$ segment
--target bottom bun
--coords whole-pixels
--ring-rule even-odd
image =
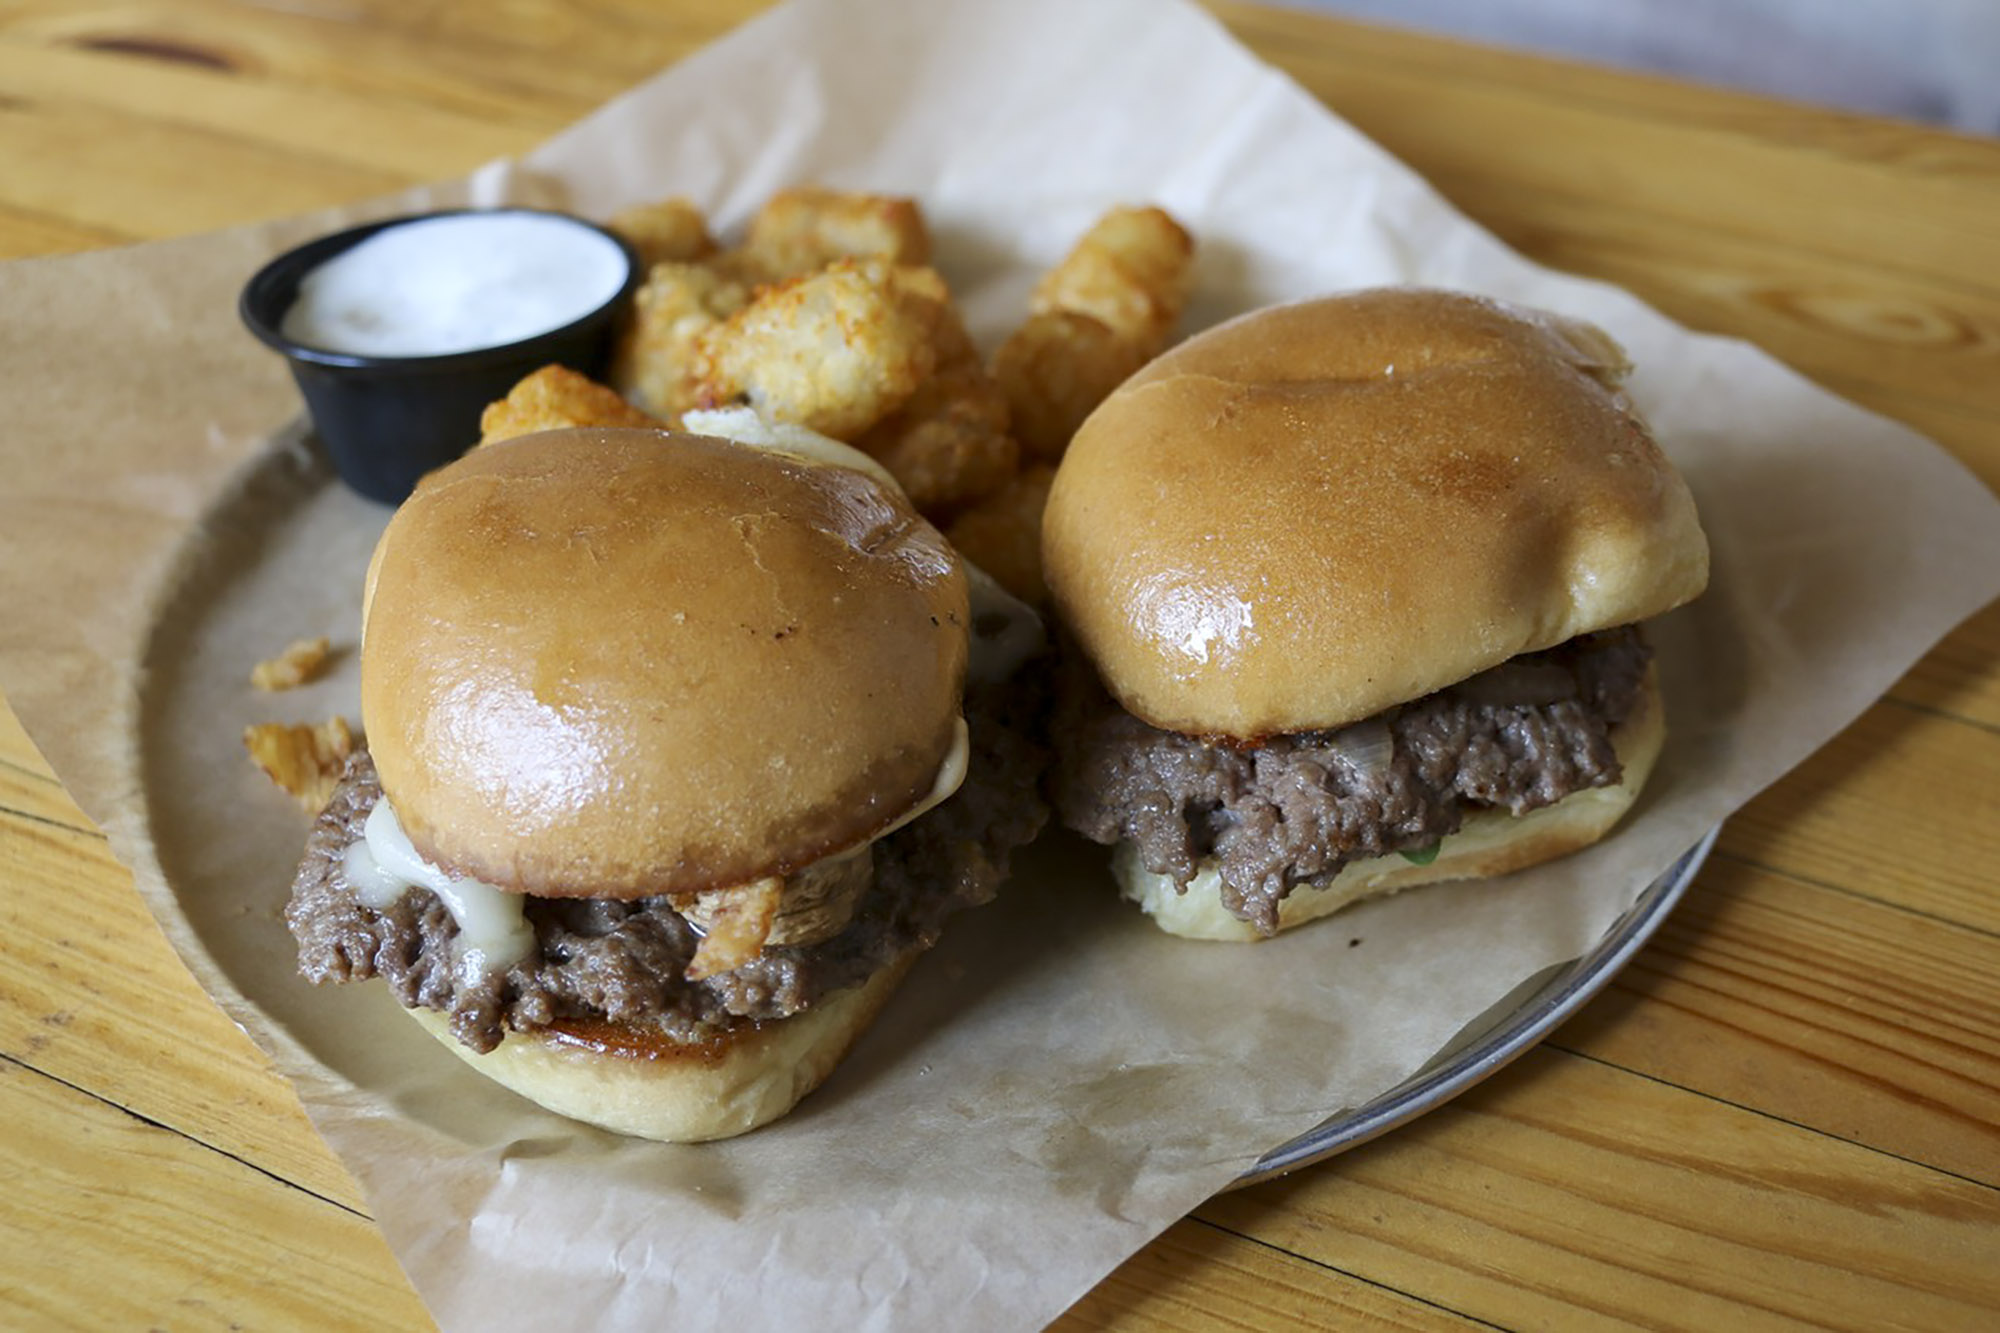
[[[858,987],[836,993],[809,1010],[789,1018],[753,1025],[700,1044],[675,1043],[640,1028],[606,1022],[567,1022],[534,1033],[510,1032],[491,1053],[476,1053],[452,1037],[446,1015],[429,1009],[407,1010],[418,1023],[481,1073],[553,1112],[623,1134],[665,1142],[699,1142],[738,1135],[780,1118],[824,1080],[870,1023],[913,962],[914,952],[884,967]]]
[[[1279,932],[1326,916],[1357,901],[1431,883],[1503,875],[1576,851],[1601,839],[1633,804],[1655,764],[1665,739],[1664,711],[1655,676],[1650,670],[1636,709],[1610,736],[1623,770],[1619,784],[1577,792],[1553,805],[1517,817],[1503,810],[1481,810],[1466,817],[1459,831],[1443,839],[1435,860],[1420,866],[1396,854],[1351,862],[1324,885],[1296,887],[1280,904]],[[1205,861],[1184,892],[1178,892],[1171,877],[1146,870],[1131,842],[1122,842],[1114,852],[1113,871],[1123,896],[1136,902],[1164,931],[1190,939],[1252,942],[1266,937],[1222,906],[1220,876],[1213,860]]]

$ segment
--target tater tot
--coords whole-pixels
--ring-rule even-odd
[[[696,376],[697,341],[703,333],[743,308],[749,299],[747,289],[702,265],[682,263],[655,264],[637,294],[614,351],[610,373],[612,386],[645,409],[672,422],[683,411],[697,405]]]
[[[481,445],[549,429],[590,426],[663,428],[664,423],[630,403],[612,389],[566,367],[549,364],[519,381],[504,399],[489,404],[481,416]]]
[[[1008,432],[1008,407],[998,385],[978,363],[976,355],[969,354],[940,369],[921,385],[902,409],[855,442],[889,469],[920,512],[935,521],[1002,487],[1019,466],[1020,447]]]
[[[811,273],[841,259],[881,259],[903,266],[923,266],[930,261],[930,239],[919,206],[909,198],[837,191],[809,186],[784,190],[773,196],[752,220],[741,249],[726,260],[724,267],[763,284]]]
[[[945,532],[950,541],[967,559],[984,569],[1012,594],[1035,606],[1047,604],[1047,592],[1042,573],[1040,538],[1042,519],[1055,469],[1039,463],[1024,469],[1002,488],[951,520]]]
[[[1030,457],[1058,460],[1080,423],[1110,391],[1164,348],[1181,314],[1191,277],[1193,242],[1187,232],[1161,209],[1121,207],[1106,213],[1035,288],[1029,319],[1004,342],[995,357],[994,368],[1009,401],[1016,436]]]
[[[1065,311],[1088,314],[1157,355],[1170,336],[1184,306],[1191,275],[1193,239],[1170,215],[1155,207],[1122,207],[1107,211],[1058,265],[1041,279],[1030,306],[1034,313]]]
[[[697,338],[694,406],[709,408],[747,402],[768,420],[793,422],[849,443],[903,405],[936,367],[938,329],[949,313],[942,280],[933,271],[864,260],[838,262],[824,271],[760,290],[753,301],[732,317]]]
[[[676,197],[624,209],[608,220],[607,227],[634,245],[646,269],[661,263],[684,263],[701,259],[713,253],[716,247],[708,232],[703,214],[691,201]]]
[[[1146,363],[1152,355],[1145,346],[1118,333],[1093,316],[1067,311],[1054,311],[1033,315],[1001,346],[994,360],[994,374],[1010,407],[1013,433],[1029,456],[1052,461],[1059,459],[1081,422],[1119,384]]]

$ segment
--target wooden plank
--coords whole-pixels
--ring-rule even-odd
[[[1942,446],[1985,478],[1990,488],[1996,484],[1986,473],[1997,422],[1993,414],[1975,405],[1908,392],[1895,385],[1873,382],[1831,369],[1823,369],[1815,375],[1826,388],[1863,407],[1903,423]]]
[[[55,775],[7,702],[4,692],[0,692],[0,764],[6,764],[44,779],[51,783],[58,782]]]
[[[370,0],[329,7],[248,6],[226,0],[182,0],[134,9],[123,4],[64,3],[15,17],[5,30],[6,39],[47,49],[60,46],[227,71],[306,91],[381,100],[460,114],[482,122],[545,134],[572,121],[721,33],[762,6],[730,0],[690,6],[643,3],[594,3],[588,13],[547,0],[498,6],[412,5]]]
[[[1057,1333],[1134,1328],[1169,1330],[1331,1328],[1397,1330],[1463,1330],[1479,1326],[1460,1315],[1404,1293],[1382,1289],[1200,1222],[1182,1221],[1127,1261],[1051,1326]]]
[[[8,1257],[0,1298],[6,1324],[13,1329],[135,1328],[418,1329],[434,1327],[370,1221],[14,1062],[0,1058],[0,1116],[9,1127],[0,1148],[0,1248]]]
[[[5,701],[4,695],[0,695],[0,816],[14,816],[91,836],[101,836],[61,785]]]
[[[1891,701],[1876,704],[1788,775],[1729,819],[1719,844],[1721,850],[1750,863],[1812,883],[1832,885],[1992,935],[2000,935],[2000,897],[1994,891],[2000,858],[2000,732]]]
[[[1948,635],[1890,690],[1889,697],[1975,723],[1989,730],[2000,731],[2000,602],[1990,605]]]
[[[1545,264],[1618,284],[1698,331],[1722,330],[1755,343],[1803,373],[1824,382],[1830,378],[1976,411],[1995,428],[1966,460],[1991,481],[2000,477],[2000,385],[2000,288],[1857,260],[1802,253],[1795,237],[1735,234],[1635,210],[1619,200],[1523,191],[1495,178],[1463,178],[1455,184],[1454,200],[1504,240]]]
[[[177,60],[147,59],[119,53],[0,43],[0,89],[44,114],[85,111],[99,117],[146,126],[153,131],[188,130],[196,137],[272,147],[366,175],[414,181],[455,175],[494,158],[523,152],[545,137],[535,129],[494,124],[474,116],[372,95],[301,86],[285,80],[249,76]]]
[[[101,837],[0,814],[0,934],[0,1054],[97,1096],[357,1211],[364,1208],[359,1189],[312,1129],[291,1087],[237,1027],[214,1005],[172,951]]]
[[[1464,181],[1490,180],[1498,169],[1519,194],[1603,199],[1698,230],[1791,241],[1804,253],[1842,258],[1990,290],[2000,283],[2000,229],[1992,225],[1993,190],[2000,173],[2000,144],[1669,81],[1351,24],[1323,28],[1313,15],[1218,1],[1210,6],[1243,38],[1367,134],[1454,197]]]
[[[1913,723],[1890,706],[1763,799],[1730,839],[1784,876],[1724,857],[1625,986],[1560,1036],[1590,1060],[1550,1049],[1463,1105],[1297,1180],[1203,1211],[1255,1239],[1184,1222],[1072,1311],[1072,1326],[1462,1326],[1465,1315],[1523,1328],[1676,1321],[1729,1328],[1794,1320],[1945,1328],[1991,1325],[1994,1211],[1971,1179],[1936,1185],[1924,1162],[1974,1177],[1991,1123],[1992,981],[1973,883],[1992,853],[1992,753],[1950,718]],[[1440,86],[1454,113],[1408,119],[1406,146],[1443,163],[1446,185],[1563,261],[1607,266],[1657,301],[1812,361],[1812,373],[1984,460],[1995,440],[1977,372],[1988,364],[1991,293],[1950,277],[1965,247],[1933,223],[1897,228],[1881,206],[1889,183],[1908,177],[1910,209],[1955,227],[1965,208],[1925,193],[1961,187],[1992,216],[1985,151],[1918,135],[1911,151],[1834,122],[1560,67],[1536,86],[1531,63],[1278,15],[1258,20],[1257,40],[1282,62],[1331,45],[1329,94],[1394,130],[1398,102]],[[744,5],[600,0],[583,15],[547,0],[498,7],[355,3],[334,9],[185,0],[164,6],[43,1],[0,15],[0,48],[61,52],[78,79],[133,78],[193,103],[144,150],[186,156],[133,186],[158,201],[118,226],[191,229],[187,176],[225,171],[249,182],[315,105],[376,106],[373,134],[408,106],[416,123],[549,130],[654,69],[676,35],[727,23]],[[69,808],[0,724],[1,872],[14,903],[0,911],[0,1050],[76,1072],[272,1168],[344,1188],[295,1109],[256,1103],[277,1082],[168,955],[117,869],[67,824]],[[38,1139],[0,1147],[15,1198],[0,1207],[0,1237],[44,1309],[81,1306],[120,1255],[100,1218],[38,1211],[117,1182],[77,1166],[111,1161],[93,1114],[20,1113]],[[1896,697],[1993,727],[2000,716],[1999,615],[1989,610],[1904,678]],[[42,83],[37,106],[7,111],[9,131],[47,110],[57,129],[32,164],[46,173],[124,169],[128,151],[80,141],[127,131],[148,109],[99,92],[87,100]],[[1629,190],[1633,177],[1691,185],[1713,140],[1731,144],[1728,172],[1764,152],[1803,158],[1723,201],[1724,227],[1675,250],[1672,233],[1713,200]],[[1528,184],[1493,189],[1490,163],[1457,143],[1470,107],[1503,137],[1581,117],[1586,161],[1536,148]],[[13,911],[72,899],[112,932],[104,952],[142,975],[108,994],[94,942],[15,941]],[[1851,180],[1872,246],[1902,236],[1891,259],[1796,247],[1785,234]],[[36,213],[0,235],[39,249],[73,234],[112,234],[106,208],[140,196],[62,183],[55,201],[98,214]],[[147,1213],[139,1288],[212,1280],[181,1251],[178,1214]],[[259,1282],[291,1283],[295,1260],[283,1249],[213,1282],[260,1302]],[[230,55],[227,71],[141,49],[161,36]],[[214,1323],[299,1326],[294,1308],[221,1307]],[[1799,255],[1775,293],[1804,303],[1763,309],[1756,265]],[[1609,161],[1618,202],[1592,208],[1574,186]],[[106,1322],[206,1323],[210,1310],[153,1305],[139,1317]],[[178,1175],[159,1193],[176,1208],[217,1196]],[[1986,833],[1938,833],[1938,809],[1986,819]],[[266,1232],[262,1206],[215,1205],[239,1227]],[[1929,316],[1969,311],[1971,333],[1954,343]],[[133,1027],[120,1016],[150,1002],[167,1031]],[[1596,217],[1623,227],[1593,250],[1582,223]],[[305,160],[294,182],[331,179],[345,167]],[[1790,1125],[1668,1086],[1674,1082],[1799,1123]],[[234,135],[223,121],[236,108],[271,119]],[[374,1282],[397,1281],[384,1251],[368,1261]],[[1652,121],[1617,161],[1625,121]],[[1625,1062],[1659,1082],[1619,1073],[1592,1060]]]
[[[1758,1329],[1801,1325],[1853,1330],[1990,1328],[2000,1305],[2000,1266],[1993,1262],[2000,1225],[2000,1192],[1543,1046],[1443,1110],[1316,1170],[1210,1201],[1195,1216],[1390,1289],[1418,1292],[1448,1308],[1503,1327],[1545,1329],[1643,1327]]]
[[[2000,1188],[2000,983],[1993,937],[1847,894],[1809,886],[1717,855],[1656,937],[1607,991],[1553,1037],[1552,1045],[1893,1155]]]
[[[99,227],[86,227],[58,217],[50,217],[0,205],[0,260],[70,253],[125,243],[135,238],[126,234]]]
[[[57,218],[75,226],[152,239],[194,233],[257,219],[279,217],[382,193],[410,182],[399,174],[314,160],[294,149],[255,144],[239,138],[146,121],[71,103],[39,106],[32,116],[15,117],[0,145],[0,169],[11,205]],[[149,201],[142,211],[133,208],[135,198]]]

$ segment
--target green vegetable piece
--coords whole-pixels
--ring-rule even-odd
[[[1408,861],[1419,866],[1432,864],[1438,856],[1441,846],[1441,839],[1424,848],[1414,851],[1404,850],[1399,853]]]

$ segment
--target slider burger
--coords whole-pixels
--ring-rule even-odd
[[[1256,940],[1368,896],[1430,882],[1509,873],[1599,840],[1634,801],[1663,743],[1665,714],[1639,622],[1693,599],[1707,583],[1708,549],[1689,493],[1618,386],[1629,366],[1611,338],[1591,326],[1462,294],[1393,288],[1306,302],[1247,315],[1186,342],[1131,378],[1083,424],[1054,478],[1042,548],[1054,605],[1085,664],[1071,669],[1057,728],[1056,811],[1069,828],[1111,845],[1120,888],[1173,934]]]
[[[572,429],[491,444],[428,476],[388,523],[368,571],[360,657],[366,743],[312,832],[287,913],[305,975],[317,982],[383,978],[412,1016],[478,1069],[553,1111],[625,1133],[669,1141],[738,1134],[783,1114],[824,1078],[953,910],[991,898],[1014,850],[1040,829],[1039,754],[1020,722],[1020,627],[947,546],[869,459],[802,431],[769,447],[649,430]],[[994,644],[969,631],[976,620],[1000,627]]]

